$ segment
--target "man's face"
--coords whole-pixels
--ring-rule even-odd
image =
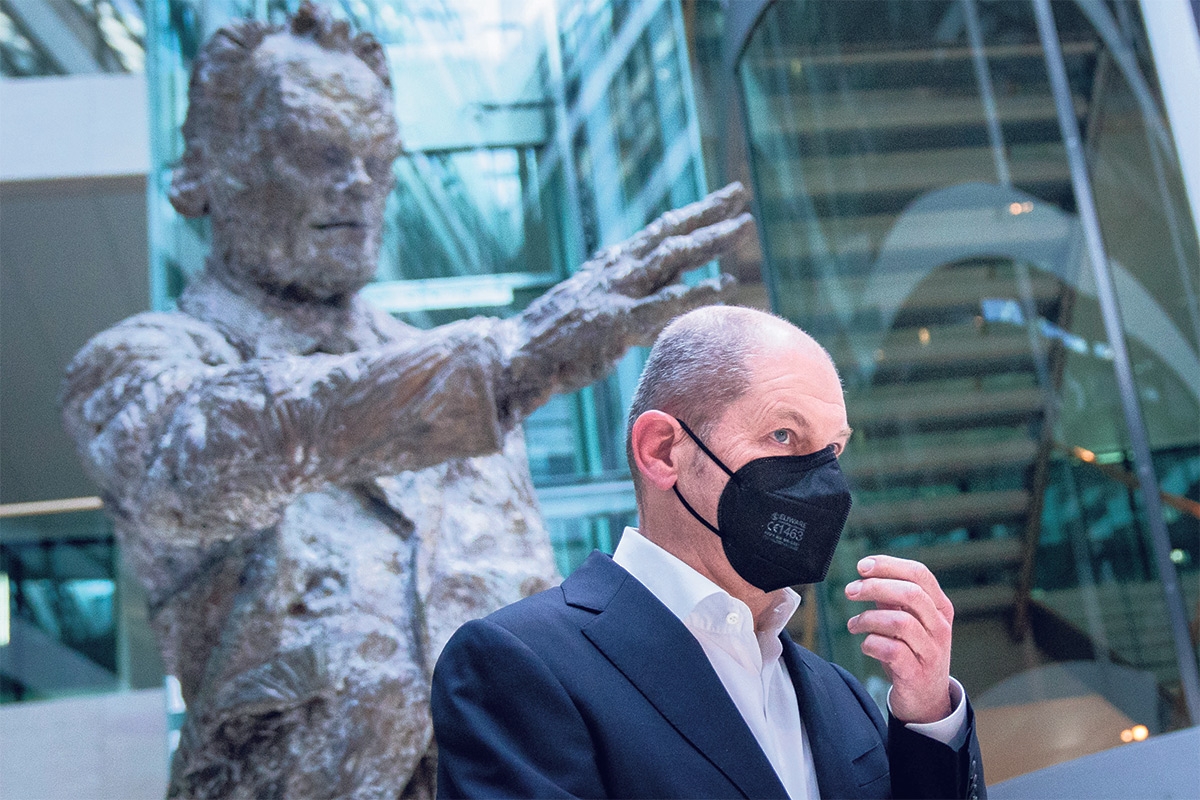
[[[833,445],[840,456],[851,434],[840,382],[835,369],[822,349],[812,340],[781,328],[778,337],[769,334],[761,350],[750,358],[751,381],[749,389],[726,409],[704,442],[733,472],[758,457],[806,455]],[[683,461],[685,467],[679,488],[705,519],[716,521],[719,496],[730,478],[684,435],[682,445],[695,451]]]
[[[253,112],[249,150],[256,153],[253,159],[229,165],[225,203],[213,203],[214,232],[219,252],[234,275],[271,289],[319,300],[355,291],[368,282],[375,273],[386,199],[393,184],[391,166],[399,147],[387,89],[367,66],[352,55],[325,51],[311,43],[283,37],[276,48],[269,39],[255,56],[269,82],[260,108]]]

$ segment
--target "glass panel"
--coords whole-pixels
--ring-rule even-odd
[[[98,510],[0,518],[0,703],[42,699],[75,694],[158,687],[163,683],[163,668],[149,623],[145,594],[135,579],[120,567],[117,546],[108,517]]]
[[[512,315],[584,262],[589,253],[627,237],[663,211],[698,199],[705,190],[681,14],[678,1],[563,3],[516,0],[346,0],[329,4],[333,13],[376,35],[388,51],[405,154],[395,163],[397,185],[388,205],[378,278],[364,294],[412,324],[428,327],[475,314]],[[152,102],[151,269],[155,307],[168,310],[189,276],[202,268],[209,235],[207,223],[181,219],[166,201],[171,169],[183,152],[179,129],[185,115],[187,74],[198,47],[220,24],[238,14],[278,21],[296,2],[212,1],[203,4],[151,3],[150,69]],[[553,494],[566,486],[621,485],[613,512],[634,505],[624,457],[624,415],[645,355],[635,351],[620,364],[612,377],[572,396],[556,398],[526,421],[526,436],[535,483],[548,494],[556,542],[585,541],[608,548],[620,533],[612,521],[597,522]],[[575,564],[574,545],[561,545],[564,570]]]
[[[110,525],[102,515],[94,513],[0,519],[0,601],[5,624],[0,625],[0,703],[47,698],[70,694],[117,689],[119,652],[116,589],[115,548]]]
[[[599,549],[610,554],[614,551],[626,526],[637,526],[636,512],[631,510],[621,514],[608,514],[584,517],[571,515],[559,517],[549,517],[548,522],[551,540],[554,546],[557,565],[562,574],[568,574],[585,561],[593,550]]]
[[[843,460],[856,494],[847,534],[824,590],[823,618],[830,655],[877,687],[884,676],[844,628],[856,609],[841,593],[859,557],[878,550],[923,560],[934,570],[956,606],[955,672],[974,697],[990,781],[1122,743],[1121,733],[1143,723],[1152,735],[1187,723],[1163,601],[1128,463],[1128,442],[1114,375],[1031,4],[966,0],[828,0],[771,4],[752,33],[738,67],[764,252],[764,275],[773,308],[813,333],[831,352],[842,374],[854,438]],[[1155,87],[1135,3],[1054,4],[1075,106],[1087,147],[1163,489],[1178,496],[1171,524],[1184,585],[1196,593],[1194,497],[1200,429],[1196,243]]]
[[[146,28],[143,11],[144,0],[0,0],[0,75],[7,77],[25,77],[70,74],[141,72],[145,63],[144,43]]]

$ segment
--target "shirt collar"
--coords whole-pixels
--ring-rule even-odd
[[[703,600],[715,594],[733,600],[732,596],[684,562],[644,536],[636,528],[626,527],[613,557],[614,561],[640,582],[681,621],[686,619]],[[777,637],[800,604],[800,596],[791,588],[783,588],[768,594],[772,601],[771,609],[767,616],[767,632]]]

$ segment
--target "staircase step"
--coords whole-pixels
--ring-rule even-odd
[[[936,574],[946,572],[1001,567],[1020,563],[1022,555],[1022,543],[1016,538],[994,538],[950,543],[893,551],[895,555],[919,561]]]
[[[1095,597],[1105,618],[1143,620],[1166,620],[1166,614],[1162,585],[1156,581],[1139,582],[1103,583],[1094,587]],[[1083,590],[1078,588],[1052,590],[1044,592],[1042,600],[1060,613],[1073,617],[1077,611],[1082,620]],[[1186,608],[1194,608],[1200,596],[1200,582],[1195,571],[1188,573],[1180,572],[1179,584],[1183,594]]]
[[[1035,387],[994,390],[975,389],[956,392],[934,391],[893,396],[873,393],[869,396],[855,397],[847,401],[852,426],[865,432],[877,433],[901,430],[925,430],[998,425],[1031,419],[1043,411],[1044,393]]]
[[[1178,668],[1175,662],[1174,644],[1167,617],[1161,585],[1155,582],[1104,583],[1093,588],[1108,648],[1120,658],[1134,666],[1152,671],[1160,682],[1178,681]],[[1081,588],[1046,591],[1038,601],[1048,606],[1087,635],[1089,622],[1084,608],[1085,596]],[[1198,588],[1195,572],[1181,579],[1187,609],[1194,608]]]
[[[804,175],[804,190],[815,200],[827,195],[907,194],[914,195],[939,187],[990,179],[993,163],[990,147],[962,147],[858,153],[821,159],[823,169],[807,169],[805,157],[781,161],[777,169],[763,173],[758,194],[765,206],[788,202],[796,194],[795,175]],[[1070,182],[1070,175],[1062,144],[1057,141],[1014,143],[1010,147],[1013,182],[1020,185]]]
[[[1024,490],[967,493],[896,502],[853,506],[846,529],[853,536],[869,536],[875,540],[911,531],[947,529],[967,525],[978,525],[1017,519],[1025,515],[1029,504],[1029,493]]]
[[[816,133],[876,130],[919,129],[947,127],[957,128],[986,125],[986,115],[978,97],[963,95],[933,95],[923,88],[907,89],[860,90],[853,93],[853,104],[836,103],[818,108],[793,103],[788,114],[771,113],[772,104],[765,96],[756,94],[747,98],[750,105],[750,118],[764,121],[763,133],[772,136],[810,135]],[[999,122],[1009,125],[1036,122],[1057,123],[1054,100],[1048,95],[1023,94],[996,97]],[[1079,96],[1075,100],[1077,116],[1086,114],[1087,99]]]
[[[945,73],[947,64],[968,63],[976,56],[976,51],[968,46],[955,47],[941,45],[929,48],[869,49],[858,51],[838,49],[823,53],[811,53],[801,45],[791,48],[782,48],[753,62],[754,72],[773,77],[791,70],[798,57],[804,67],[835,65],[840,66],[876,66],[890,73],[898,71],[900,75],[908,76],[906,71],[923,65]],[[992,61],[1029,59],[1041,64],[1045,53],[1037,43],[1005,43],[988,45],[985,49],[985,56]],[[1100,46],[1095,42],[1087,40],[1075,42],[1064,42],[1062,48],[1064,55],[1094,54]],[[769,88],[773,85],[764,79],[763,85]]]
[[[819,281],[800,280],[788,283],[788,291],[811,299],[811,315],[815,318],[825,315],[846,314],[874,314],[887,309],[902,309],[903,313],[892,324],[913,324],[934,325],[947,316],[946,311],[965,312],[974,315],[980,314],[981,300],[985,298],[1019,298],[1018,285],[1011,269],[990,263],[976,263],[966,266],[958,266],[938,273],[939,278],[922,280],[915,291],[905,294],[907,283],[888,280],[888,276],[853,276],[839,280],[837,298],[829,297],[830,287]],[[1031,300],[1041,311],[1058,299],[1061,293],[1058,280],[1047,273],[1034,271],[1030,278]]]
[[[972,325],[911,328],[893,332],[874,352],[875,366],[872,382],[877,385],[885,382],[947,376],[963,376],[1010,371],[1032,372],[1035,362],[1027,332],[1023,328],[1015,326],[996,326],[986,329]]]
[[[878,447],[857,451],[852,446],[841,459],[842,469],[856,486],[865,486],[883,483],[894,484],[909,480],[924,480],[982,472],[1006,471],[1028,465],[1036,457],[1037,442],[1025,437],[1015,437],[1010,439],[947,446],[934,441],[921,445],[882,450]]]

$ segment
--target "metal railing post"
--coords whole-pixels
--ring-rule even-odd
[[[1139,489],[1150,537],[1154,559],[1163,588],[1185,702],[1192,724],[1200,724],[1200,673],[1191,647],[1185,608],[1174,564],[1170,560],[1170,542],[1162,512],[1157,479],[1153,468],[1148,437],[1138,397],[1107,253],[1103,242],[1095,201],[1071,96],[1064,59],[1049,0],[1032,0],[1039,36],[1043,47],[1059,123],[1065,145],[1078,212],[1096,282],[1097,294],[1113,358],[1120,399],[1136,467]]]

